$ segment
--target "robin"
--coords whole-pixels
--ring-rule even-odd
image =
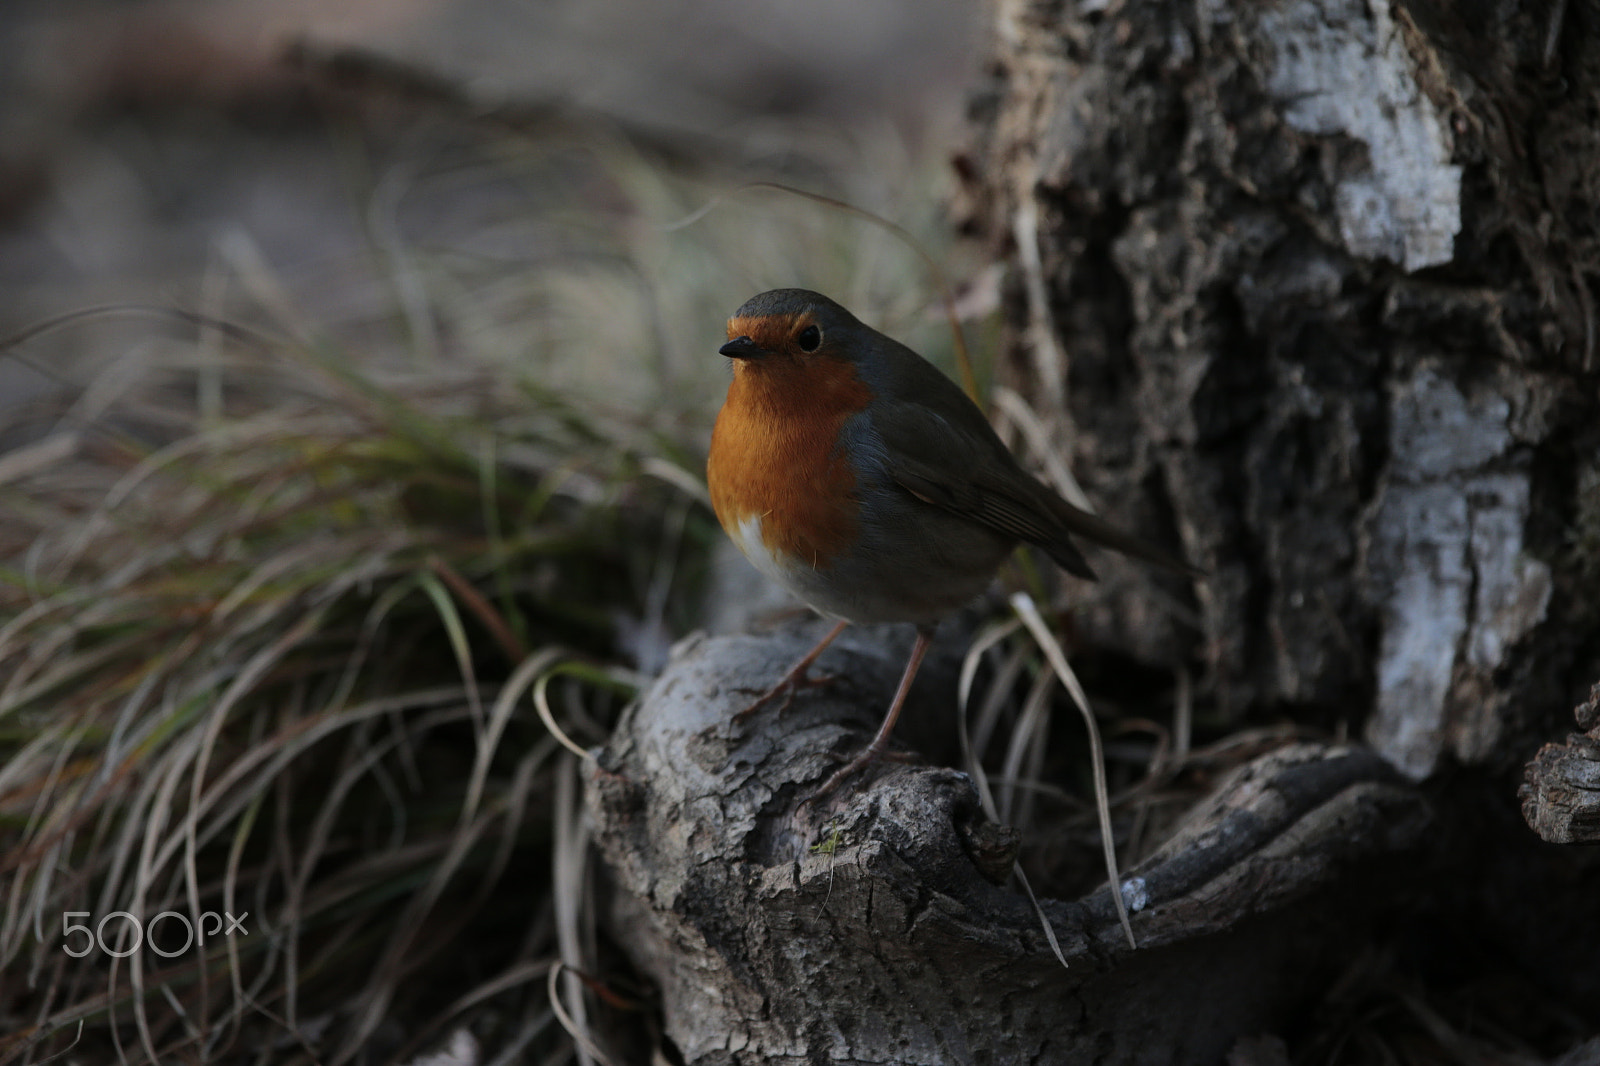
[[[819,612],[839,620],[826,636],[776,684],[735,717],[739,722],[780,694],[792,695],[818,657],[848,623],[913,623],[917,631],[911,655],[882,724],[867,748],[825,782],[819,796],[882,755],[937,622],[979,594],[1020,541],[1037,546],[1068,572],[1091,581],[1096,577],[1072,539],[1074,535],[1177,572],[1199,571],[1070,503],[1021,468],[977,406],[958,386],[919,354],[864,324],[828,297],[802,289],[777,289],[752,297],[730,318],[721,354],[732,359],[733,379],[713,431],[707,469],[710,498],[722,527],[751,563]]]

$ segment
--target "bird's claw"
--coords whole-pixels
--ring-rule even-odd
[[[837,679],[835,674],[820,674],[813,676],[786,676],[765,691],[740,687],[737,691],[756,694],[756,699],[732,716],[733,724],[741,726],[753,715],[781,695],[784,700],[776,711],[781,716],[792,705],[796,692],[803,688],[817,688],[831,684]]]
[[[848,779],[877,761],[904,763],[915,761],[917,757],[916,753],[899,749],[887,750],[876,750],[870,745],[832,774],[815,790],[801,801],[800,806],[806,806],[832,793]],[[830,753],[830,757],[843,760],[842,756]]]

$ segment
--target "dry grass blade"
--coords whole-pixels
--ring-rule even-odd
[[[550,971],[551,1007],[577,1043],[576,1053],[582,1066],[609,1062],[590,1036],[582,983],[574,970],[584,965],[592,937],[585,925],[591,911],[585,906],[588,837],[578,808],[576,793],[577,769],[584,761],[562,756],[555,785],[555,804],[553,812],[553,876],[557,939],[562,960]],[[555,991],[556,974],[562,975],[563,995]]]
[[[1001,821],[989,780],[970,738],[967,723],[968,703],[979,663],[985,653],[1021,628],[1022,623],[1015,619],[993,624],[975,639],[964,658],[958,686],[958,731],[965,769],[973,777],[983,811],[993,821]],[[1052,924],[1040,904],[1019,862],[1013,868],[1027,895],[1053,953],[1064,969],[1069,967]],[[991,687],[991,694],[1008,690],[1014,675],[1008,677],[1003,670],[1000,683]],[[1013,656],[1011,661],[1021,663],[1017,656]],[[998,703],[993,697],[990,703]]]
[[[1020,431],[1027,443],[1029,453],[1043,463],[1050,483],[1064,498],[1081,509],[1093,513],[1095,509],[1057,449],[1051,446],[1048,431],[1037,414],[1016,391],[1002,386],[995,390],[993,399],[998,413]]]
[[[991,821],[999,821],[999,816],[985,770],[977,753],[983,749],[974,745],[968,725],[968,707],[973,686],[981,660],[989,649],[997,645],[1019,629],[1022,624],[1016,620],[1008,620],[990,626],[975,638],[964,657],[958,683],[958,735],[962,750],[963,768],[974,779],[985,814]],[[998,689],[1009,688],[1010,679],[1002,678],[1001,682],[991,686],[991,693]]]
[[[1053,927],[1038,900],[1020,864],[1014,869],[1036,914],[1040,919],[1043,931],[1055,957],[1064,969],[1070,968]]]
[[[1032,790],[1018,787],[1024,778],[1022,762],[1025,758],[1030,760],[1027,775],[1028,780],[1036,780],[1048,740],[1049,722],[1048,712],[1052,678],[1050,673],[1041,671],[1035,678],[1023,703],[1022,714],[1009,738],[1001,772],[1000,821],[1017,827],[1025,836],[1029,830]],[[1018,803],[1019,794],[1023,801]]]
[[[1108,888],[1130,947],[1138,948],[1121,890],[1112,828],[1103,748],[1097,725],[1085,694],[1057,641],[1049,631],[1031,598],[1026,593],[1018,592],[1010,597],[1013,607],[1041,648],[1055,673],[1069,693],[1084,719],[1091,746],[1091,759],[1102,842],[1108,878]]]
[[[588,760],[590,756],[587,750],[575,742],[557,722],[548,700],[548,687],[557,674],[547,668],[541,674],[534,686],[533,699],[541,721],[555,739],[570,752],[581,760]]]
[[[534,679],[546,677],[551,664],[570,653],[558,646],[544,649],[520,663],[510,676],[491,709],[487,726],[478,743],[476,756],[461,812],[462,824],[471,821],[480,805],[498,745],[508,726],[515,706]],[[565,740],[563,735],[555,739]]]
[[[558,962],[550,970],[547,982],[547,989],[552,1009],[559,1023],[573,1039],[581,1056],[587,1056],[590,1061],[606,1066],[611,1066],[610,1061],[588,1035],[586,1028],[564,1007],[557,983],[558,978],[564,976],[570,980],[569,989],[576,985],[575,975],[566,972],[567,966]]]

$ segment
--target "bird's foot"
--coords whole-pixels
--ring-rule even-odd
[[[797,671],[792,671],[765,691],[743,688],[736,690],[745,693],[756,694],[756,699],[732,716],[732,722],[737,727],[742,727],[751,716],[781,696],[783,701],[776,711],[780,715],[787,710],[793,702],[796,692],[803,688],[818,688],[833,684],[837,675],[825,674],[810,676],[803,667]]]
[[[893,729],[904,704],[912,682],[931,643],[932,627],[918,627],[917,638],[893,699],[880,727],[867,747],[852,760],[829,777],[818,790],[802,802],[803,806],[829,794],[846,780],[878,759],[886,757]]]
[[[732,725],[737,729],[752,715],[780,695],[785,699],[779,710],[780,714],[789,707],[797,690],[802,687],[813,687],[830,683],[834,678],[830,675],[819,675],[814,678],[808,676],[811,667],[822,653],[847,625],[845,621],[838,621],[807,654],[792,666],[779,681],[732,717]]]
[[[826,779],[822,785],[801,801],[801,806],[808,805],[831,794],[848,779],[878,761],[905,763],[915,761],[918,757],[916,753],[897,749],[881,749],[876,745],[870,745]]]

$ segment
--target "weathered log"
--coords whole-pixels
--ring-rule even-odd
[[[1367,907],[1358,891],[1325,892],[1414,844],[1428,820],[1426,804],[1383,761],[1364,749],[1298,744],[1269,753],[1237,771],[1123,884],[1140,948],[1128,949],[1106,887],[1081,900],[1042,902],[1069,968],[1061,968],[1026,897],[1006,880],[1016,843],[984,817],[970,779],[948,768],[885,763],[816,802],[803,802],[844,753],[864,743],[900,668],[907,641],[853,630],[818,665],[840,679],[829,689],[804,691],[785,712],[761,711],[740,734],[729,718],[806,648],[816,631],[806,628],[776,637],[693,638],[679,647],[669,668],[622,722],[587,779],[595,837],[612,870],[611,932],[660,992],[667,1034],[687,1063],[854,1062],[1217,1062],[1235,1040],[1280,1023]],[[955,699],[948,654],[942,671],[936,655],[907,708],[908,721],[947,721]]]

